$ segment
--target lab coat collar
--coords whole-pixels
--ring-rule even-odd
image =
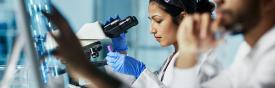
[[[263,54],[268,51],[270,50],[268,49],[275,49],[272,47],[275,47],[275,41],[274,37],[275,33],[275,24],[269,31],[262,36],[256,44],[256,46],[252,48],[252,51],[249,56],[253,56],[257,53],[258,54]]]

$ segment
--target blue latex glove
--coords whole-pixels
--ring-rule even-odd
[[[127,44],[126,37],[125,33],[121,33],[123,34],[120,34],[120,36],[115,38],[112,38],[112,43],[114,51],[119,52],[123,51],[127,51],[128,47]]]
[[[107,64],[111,66],[113,70],[113,71],[122,73],[135,76],[137,79],[141,73],[142,73],[145,68],[145,65],[141,62],[129,56],[124,55],[126,54],[121,54],[117,52],[110,52],[107,54],[106,61],[107,59]]]

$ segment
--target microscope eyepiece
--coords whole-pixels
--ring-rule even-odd
[[[127,32],[127,30],[134,26],[136,26],[138,23],[138,21],[136,17],[134,16],[128,16],[128,17],[122,20],[121,21],[119,17],[115,18],[116,19],[111,18],[109,22],[106,23],[103,27],[103,29],[106,35],[111,38],[117,37],[122,33]]]

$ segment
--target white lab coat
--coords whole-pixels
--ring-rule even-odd
[[[238,52],[235,60],[236,60],[229,69],[222,72],[219,75],[212,79],[206,82],[202,83],[198,82],[201,80],[198,76],[194,75],[197,72],[193,69],[197,69],[197,67],[192,68],[188,69],[182,69],[174,68],[174,80],[177,80],[172,84],[171,88],[176,88],[180,86],[182,87],[184,86],[188,86],[185,88],[196,88],[200,87],[207,88],[275,88],[275,41],[274,37],[275,31],[275,25],[270,31],[264,34],[256,44],[255,48],[250,48],[248,44],[244,42],[241,46]],[[188,82],[189,83],[184,83],[184,82]]]
[[[174,64],[179,53],[174,53],[176,54],[172,55],[168,58],[167,59],[165,63],[162,67],[158,75],[158,76],[153,73],[147,69],[145,69],[137,79],[132,85],[133,88],[165,88],[167,84],[168,85],[171,84],[173,81],[173,72]]]
[[[168,88],[172,87],[172,85],[176,80],[172,79],[176,77],[174,74],[175,74],[175,67],[174,69],[175,62],[179,54],[179,52],[177,52],[174,56],[172,55],[170,56],[162,67],[159,74],[157,76],[151,72],[147,69],[144,70],[141,74],[139,78],[133,83],[131,87],[136,88]],[[209,51],[209,53],[201,55],[200,60],[199,58],[199,63],[198,67],[195,68],[197,69],[191,69],[186,73],[179,73],[182,74],[187,74],[194,75],[190,77],[192,77],[197,76],[202,77],[203,80],[200,80],[200,82],[206,81],[210,79],[216,75],[221,69],[222,65],[215,59],[217,58],[209,59],[207,58],[210,57],[206,55],[212,54],[216,54]],[[203,64],[207,64],[206,63],[211,63],[211,65],[204,65],[204,71],[200,71],[201,68]],[[188,81],[192,81],[193,80],[189,80],[184,82],[181,80],[182,83],[191,83]],[[184,87],[180,85],[177,87],[181,88]],[[189,88],[187,85],[185,88]],[[207,62],[206,61],[206,59],[208,59]],[[164,69],[167,68],[166,70]],[[196,73],[193,73],[194,72]]]

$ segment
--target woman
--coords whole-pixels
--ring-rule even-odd
[[[149,9],[149,18],[151,21],[151,27],[150,32],[154,35],[155,39],[159,42],[162,47],[166,47],[172,45],[175,49],[171,56],[168,57],[164,64],[161,68],[158,75],[156,76],[151,72],[147,69],[143,63],[137,60],[132,57],[125,55],[127,49],[126,38],[124,33],[120,37],[112,39],[114,50],[108,53],[106,59],[108,63],[113,69],[113,71],[135,76],[137,79],[132,85],[132,87],[139,88],[156,88],[162,87],[169,86],[173,80],[173,69],[175,61],[178,56],[178,49],[177,40],[176,35],[177,37],[177,31],[179,24],[184,17],[184,16],[195,13],[212,12],[214,8],[214,4],[206,0],[198,0],[200,1],[194,0],[150,0]]]

